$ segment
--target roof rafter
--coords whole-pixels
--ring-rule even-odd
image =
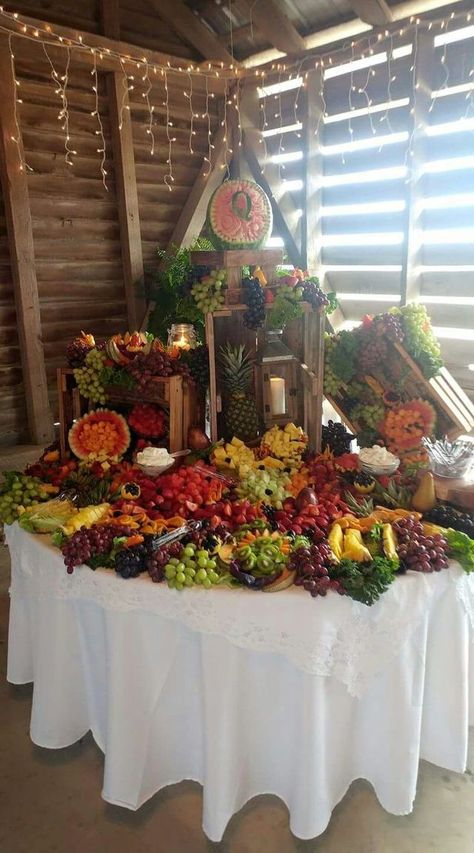
[[[350,0],[350,5],[361,20],[374,26],[382,26],[393,21],[393,17],[390,9],[385,0]]]
[[[283,10],[280,2],[273,0],[259,0],[255,3],[246,1],[253,25],[269,41],[271,45],[285,53],[292,53],[305,50],[305,41]]]
[[[193,46],[201,55],[210,60],[219,60],[229,64],[234,64],[238,65],[224,45],[220,42],[218,38],[200,19],[182,0],[149,0],[150,6],[156,13],[172,27],[185,42]]]

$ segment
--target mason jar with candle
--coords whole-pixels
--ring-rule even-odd
[[[282,340],[282,329],[267,331],[264,345],[258,353],[260,390],[260,395],[263,406],[263,421],[266,429],[276,425],[282,426],[297,419],[298,412],[296,371],[297,361],[295,356]]]
[[[168,346],[173,346],[185,350],[194,349],[197,345],[197,340],[195,328],[192,324],[181,323],[172,324],[171,328],[168,332]]]

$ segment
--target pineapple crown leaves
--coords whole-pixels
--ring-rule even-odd
[[[233,346],[228,343],[220,348],[219,357],[219,361],[225,386],[230,393],[237,392],[244,392],[250,384],[252,377],[254,363],[249,351],[245,349],[245,345]]]

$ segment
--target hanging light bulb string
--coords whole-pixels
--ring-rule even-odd
[[[204,159],[207,164],[207,171],[203,174],[207,177],[211,170],[212,148],[211,143],[212,139],[211,130],[211,125],[209,109],[209,94],[208,79],[206,75],[206,80],[205,82],[206,86],[205,113],[201,114],[203,119],[207,119],[207,146],[208,150],[207,155]]]
[[[69,77],[69,70],[71,58],[71,52],[69,48],[67,50],[67,59],[64,74],[60,76],[48,52],[46,45],[43,42],[42,46],[43,50],[51,69],[51,76],[56,87],[55,94],[59,96],[61,100],[61,109],[58,115],[58,119],[63,122],[61,126],[64,133],[65,161],[68,166],[72,166],[73,162],[70,155],[76,155],[77,151],[73,150],[70,146],[69,115],[67,93],[67,88]]]
[[[145,100],[148,112],[148,126],[146,131],[150,138],[150,153],[152,157],[155,152],[155,140],[153,127],[154,119],[154,107],[150,101],[150,93],[152,89],[152,84],[150,79],[148,61],[145,64],[145,73],[142,78],[142,80],[145,84],[146,88],[142,95]]]
[[[18,104],[23,102],[18,96],[18,90],[20,83],[16,76],[15,59],[12,47],[12,40],[13,34],[9,32],[8,40],[10,60],[12,78],[14,87],[13,110],[13,116],[15,128],[15,136],[11,135],[11,140],[16,145],[19,162],[19,171],[26,171],[24,170],[34,171],[27,163],[24,156],[21,138],[21,132],[18,114]]]
[[[165,105],[166,113],[166,131],[168,146],[168,151],[167,164],[168,170],[164,177],[164,182],[171,192],[173,188],[174,178],[172,170],[172,144],[175,139],[170,133],[170,127],[172,124],[170,120],[169,97],[169,93],[167,73],[165,69],[164,74],[164,84],[166,95]]]
[[[106,143],[100,111],[99,105],[98,82],[97,59],[97,55],[94,50],[93,63],[93,67],[91,74],[93,77],[93,84],[92,89],[95,95],[95,108],[92,114],[96,119],[98,127],[95,131],[95,135],[99,137],[100,148],[97,148],[97,152],[101,154],[100,171],[104,187],[108,192],[107,179],[106,181],[107,173],[105,169],[106,155]]]
[[[123,125],[125,112],[126,110],[130,111],[130,107],[127,102],[130,89],[133,90],[133,86],[129,86],[128,76],[125,69],[124,65],[123,60],[120,60],[121,64],[122,74],[122,85],[123,91],[121,101],[119,117],[119,129],[121,132]]]
[[[193,99],[193,85],[192,76],[189,70],[188,72],[189,84],[189,93],[184,92],[185,97],[187,97],[189,102],[190,114],[190,123],[189,146],[189,150],[192,155],[194,153],[193,144],[193,136],[195,135],[194,128],[194,122]]]

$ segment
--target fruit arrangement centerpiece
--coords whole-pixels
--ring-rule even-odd
[[[448,377],[441,358],[440,347],[433,333],[425,307],[419,304],[412,304],[375,316],[366,315],[359,326],[351,331],[344,330],[334,335],[327,335],[325,343],[325,361],[324,392],[339,413],[344,418],[358,438],[359,446],[370,446],[377,442],[384,444],[407,465],[427,464],[427,457],[421,440],[428,437],[454,436],[469,430],[474,424],[474,406],[468,403],[466,408],[465,396],[453,378]]]
[[[436,500],[432,473],[426,471],[418,481],[395,470],[390,476],[363,473],[355,455],[346,450],[352,436],[332,426],[326,434],[328,443],[323,454],[310,450],[303,430],[293,424],[270,429],[252,447],[234,435],[230,441],[211,446],[201,460],[175,466],[159,476],[150,476],[144,468],[110,456],[106,461],[90,457],[89,447],[104,444],[114,451],[118,440],[129,441],[125,420],[115,413],[98,410],[78,421],[71,433],[71,445],[79,461],[61,466],[57,451],[49,449],[27,474],[7,473],[0,497],[1,520],[10,524],[16,519],[25,531],[52,535],[52,540],[61,551],[69,574],[82,565],[112,571],[124,579],[140,578],[166,584],[173,593],[194,589],[208,591],[224,586],[266,592],[280,592],[294,585],[318,600],[330,595],[349,596],[364,605],[372,606],[397,578],[407,572],[431,573],[448,569],[453,556],[468,571],[474,571],[474,518],[440,505]],[[134,408],[139,424],[155,414]]]

